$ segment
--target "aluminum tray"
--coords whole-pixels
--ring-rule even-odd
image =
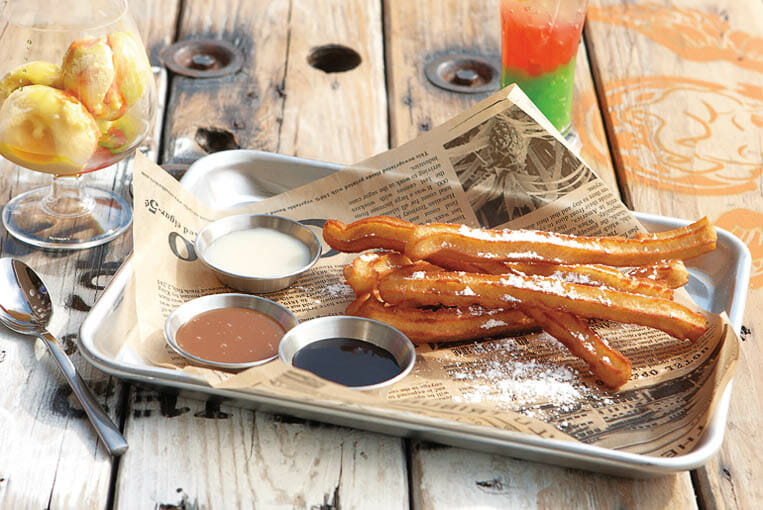
[[[204,380],[173,370],[153,366],[138,356],[126,343],[136,325],[135,293],[132,262],[128,258],[82,324],[78,341],[80,351],[93,365],[112,375],[165,390],[171,389],[191,398],[224,400],[231,405],[284,414],[403,437],[420,438],[449,445],[536,461],[630,477],[652,477],[695,468],[707,462],[719,449],[723,439],[732,385],[726,389],[706,431],[694,450],[672,458],[655,457],[624,452],[574,442],[544,439],[529,435],[404,413],[349,407],[338,409],[313,402],[289,398],[277,398],[234,390],[212,389]],[[692,260],[689,265],[690,279],[686,289],[700,306],[715,313],[727,312],[734,328],[739,332],[746,299],[751,263],[750,251],[739,239],[722,229],[718,229],[718,245],[715,251]],[[660,231],[686,225],[688,221],[640,213],[636,213],[637,218],[651,231]],[[301,161],[318,167],[315,175],[336,170],[337,165]],[[268,161],[272,163],[275,155],[267,154]],[[292,158],[283,158],[283,164],[288,165]]]

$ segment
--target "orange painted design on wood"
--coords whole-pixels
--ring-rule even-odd
[[[605,135],[598,108],[596,106],[596,97],[594,91],[586,94],[575,96],[572,108],[572,123],[582,143],[581,154],[584,160],[594,167],[608,167],[608,151]]]
[[[735,235],[746,244],[751,253],[752,259],[752,266],[750,284],[751,289],[763,287],[763,214],[752,210],[739,208],[731,210],[721,215],[714,223],[717,226],[725,229]]]
[[[608,112],[611,116],[617,145],[617,154],[627,175],[636,180],[655,187],[681,193],[705,195],[726,195],[756,190],[763,171],[763,151],[759,143],[760,131],[763,126],[763,88],[742,83],[733,90],[720,84],[674,76],[658,76],[623,80],[605,85]]]
[[[587,10],[587,22],[598,21],[621,26],[634,30],[688,60],[702,62],[725,60],[739,67],[763,73],[763,37],[732,29],[728,23],[719,15],[694,9],[685,9],[670,7],[657,3],[649,3],[640,5],[621,5],[596,8],[592,7]]]

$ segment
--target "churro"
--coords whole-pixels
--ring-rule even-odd
[[[674,291],[688,282],[688,272],[682,261],[714,249],[717,235],[706,218],[681,228],[655,234],[638,234],[633,240],[620,237],[581,237],[529,230],[489,230],[449,224],[417,225],[391,217],[371,217],[348,224],[330,219],[324,227],[324,237],[334,249],[355,253],[369,249],[386,250],[362,254],[343,270],[345,278],[357,297],[346,312],[379,320],[402,330],[415,343],[439,343],[521,333],[541,328],[589,365],[591,372],[613,389],[627,382],[631,373],[631,362],[591,328],[586,319],[603,319],[651,327],[680,339],[697,340],[707,329],[705,317],[672,300]]]
[[[384,303],[372,294],[368,293],[360,296],[348,306],[346,313],[350,315],[362,316],[383,322],[396,328],[409,337],[414,344],[435,343],[443,343],[476,339],[499,335],[513,335],[537,330],[537,324],[525,314],[515,309],[489,309],[477,306],[472,306],[457,308],[442,308],[428,309],[391,305]]]
[[[356,221],[348,225],[336,220],[326,220],[323,229],[323,238],[334,249],[344,252],[358,252],[370,249],[384,249],[404,252],[411,235],[416,228],[415,224],[400,219],[387,216],[376,216]]]
[[[443,224],[432,224],[417,226],[405,245],[405,254],[413,260],[431,259],[438,256],[468,261],[541,262],[576,264],[603,264],[611,266],[633,266],[651,264],[670,259],[688,259],[713,250],[716,244],[716,232],[704,218],[693,224],[660,236],[631,239],[620,237],[583,237],[531,230],[500,230],[476,229],[461,225]]]
[[[618,291],[612,289],[564,282],[554,278],[539,276],[527,276],[518,274],[492,275],[438,270],[434,265],[417,263],[396,270],[381,278],[378,284],[378,291],[385,302],[393,304],[407,304],[413,306],[465,306],[476,304],[486,307],[504,308],[519,303],[562,311],[567,311],[583,317],[611,320],[647,326],[663,331],[676,338],[695,340],[706,331],[705,317],[671,300]]]

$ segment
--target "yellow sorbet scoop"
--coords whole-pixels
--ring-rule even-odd
[[[115,32],[103,37],[83,39],[71,43],[63,59],[62,68],[65,89],[70,92],[83,103],[97,120],[114,120],[124,115],[125,111],[137,102],[144,93],[147,81],[151,75],[149,62],[140,42],[128,32]]]
[[[48,62],[40,61],[34,61],[22,65],[7,73],[0,82],[0,106],[11,93],[18,88],[34,84],[45,85],[56,88],[63,88],[63,80],[59,66]]]
[[[8,159],[26,168],[43,172],[63,175],[80,173],[85,167],[97,147],[100,132],[94,119],[79,101],[63,91],[44,85],[32,85],[19,88],[12,92],[0,107],[0,153]]]
[[[63,59],[62,68],[64,87],[83,103],[88,110],[97,118],[111,119],[112,115],[117,115],[123,105],[113,103],[118,97],[106,97],[112,87],[116,75],[113,63],[113,52],[106,42],[105,38],[93,38],[74,41],[69,47]]]

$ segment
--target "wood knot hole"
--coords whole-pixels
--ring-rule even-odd
[[[218,152],[224,150],[239,149],[240,145],[233,133],[227,130],[213,127],[202,128],[197,129],[195,135],[195,141],[205,152],[210,153]]]
[[[309,65],[326,73],[332,73],[345,72],[353,69],[360,65],[362,60],[360,55],[354,50],[345,46],[334,44],[320,46],[312,50],[307,59]]]

